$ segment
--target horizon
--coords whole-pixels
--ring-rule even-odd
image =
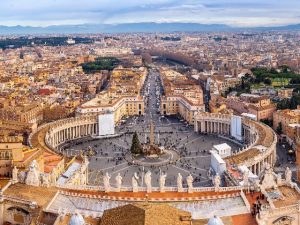
[[[2,12],[0,16],[0,25],[5,26],[22,26],[41,27],[71,25],[84,25],[88,24],[101,25],[111,25],[139,23],[191,23],[207,25],[216,24],[220,24],[238,28],[241,27],[268,27],[292,25],[300,23],[300,14],[298,9],[300,8],[300,2],[296,0],[290,0],[288,5],[284,2],[275,2],[271,0],[267,0],[263,2],[256,0],[252,1],[248,0],[239,1],[225,0],[216,0],[212,1],[202,0],[187,0],[183,2],[176,0],[144,0],[140,1],[136,0],[132,0],[124,2],[117,0],[113,1],[109,0],[92,0],[88,2],[81,0],[74,2],[71,0],[45,0],[42,2],[36,2],[33,0],[4,0],[1,2]]]
[[[16,27],[20,27],[27,28],[25,27],[36,28],[44,28],[70,26],[102,26],[115,26],[124,25],[145,24],[154,24],[158,25],[163,24],[191,24],[195,25],[212,26],[225,26],[229,28],[237,29],[241,29],[270,28],[277,28],[283,27],[300,25],[300,21],[297,23],[282,25],[269,25],[263,26],[265,25],[257,26],[236,26],[228,25],[224,23],[206,23],[208,24],[203,23],[189,22],[141,22],[121,23],[108,24],[102,23],[94,23],[74,24],[57,24],[40,26],[36,25],[19,25],[21,24],[13,25],[6,25],[0,24],[0,27],[6,27],[11,28]]]

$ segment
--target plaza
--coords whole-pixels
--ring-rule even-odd
[[[165,116],[159,114],[160,97],[163,91],[160,80],[159,73],[155,71],[151,71],[145,81],[142,91],[146,100],[144,115],[127,117],[115,128],[116,132],[116,137],[112,137],[96,139],[79,139],[68,142],[57,148],[66,155],[71,156],[83,154],[92,150],[93,154],[90,158],[89,171],[89,176],[88,180],[90,185],[103,185],[103,175],[107,173],[112,177],[111,184],[113,187],[115,181],[114,177],[119,174],[123,177],[122,186],[131,186],[131,179],[135,172],[139,178],[139,186],[144,187],[143,177],[147,171],[151,171],[152,175],[152,185],[157,187],[159,182],[159,178],[161,174],[167,174],[166,185],[170,187],[176,187],[176,178],[179,172],[184,178],[190,174],[195,178],[193,184],[195,187],[206,186],[212,186],[210,174],[210,150],[217,144],[226,143],[231,147],[233,152],[237,151],[241,145],[216,135],[204,135],[194,131],[193,127],[183,120],[176,116]],[[148,143],[150,136],[150,123],[154,123],[154,141],[156,145],[172,150],[158,158],[154,159],[142,159],[138,162],[137,160],[128,160],[128,153],[131,145],[133,133],[137,132],[140,143]],[[184,179],[183,185],[185,188],[186,184]]]
[[[79,154],[81,150],[86,151],[91,147],[95,151],[95,155],[91,156],[89,168],[89,183],[95,185],[102,184],[102,175],[107,172],[113,177],[120,173],[123,178],[123,185],[131,186],[131,178],[136,171],[140,179],[141,184],[143,187],[142,180],[143,174],[149,170],[152,172],[153,179],[153,186],[158,186],[159,175],[163,173],[167,174],[166,185],[175,187],[177,174],[180,173],[184,176],[192,175],[195,181],[193,186],[211,186],[212,184],[209,178],[210,158],[210,151],[215,144],[226,143],[230,145],[234,151],[241,147],[237,144],[213,135],[201,135],[194,132],[192,127],[186,125],[175,118],[164,118],[160,119],[161,124],[155,127],[155,132],[156,142],[159,135],[159,143],[164,146],[176,149],[180,154],[180,158],[174,163],[161,166],[156,166],[154,158],[151,166],[146,166],[130,165],[125,158],[125,154],[129,151],[133,134],[136,130],[139,136],[139,139],[142,143],[149,134],[148,126],[138,122],[144,120],[141,118],[136,119],[136,124],[126,129],[126,133],[119,137],[87,141],[80,143],[73,143],[69,145],[65,151],[69,156]],[[123,130],[126,123],[118,128]],[[110,182],[114,182],[113,178]]]

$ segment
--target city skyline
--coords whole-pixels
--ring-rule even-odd
[[[257,0],[251,1],[242,1],[220,0],[208,1],[202,0],[198,1],[192,0],[183,1],[173,0],[157,0],[153,1],[147,0],[139,1],[135,0],[125,1],[119,1],[97,0],[88,1],[79,0],[75,2],[70,0],[57,1],[55,0],[46,0],[42,2],[19,0],[10,1],[5,0],[1,2],[2,10],[0,17],[0,25],[9,26],[14,26],[18,25],[25,26],[40,26],[45,27],[55,25],[105,24],[141,23],[143,22],[166,23],[188,23],[211,24],[223,24],[234,27],[262,27],[291,25],[300,23],[300,14],[299,12],[300,2],[295,0],[291,0],[288,5],[284,2],[267,0],[263,2]]]

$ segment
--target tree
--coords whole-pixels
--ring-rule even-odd
[[[282,124],[280,121],[276,130],[279,135],[282,134]]]
[[[273,84],[272,83],[271,79],[267,78],[264,79],[264,84],[269,85]]]
[[[273,120],[271,119],[262,119],[261,122],[271,127],[273,126]]]
[[[132,154],[140,154],[142,153],[142,149],[137,133],[135,132],[132,139],[132,142],[130,150]]]

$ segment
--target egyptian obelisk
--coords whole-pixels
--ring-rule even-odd
[[[150,127],[150,136],[149,137],[150,141],[150,145],[153,145],[154,143],[154,126],[152,121],[151,120]]]

